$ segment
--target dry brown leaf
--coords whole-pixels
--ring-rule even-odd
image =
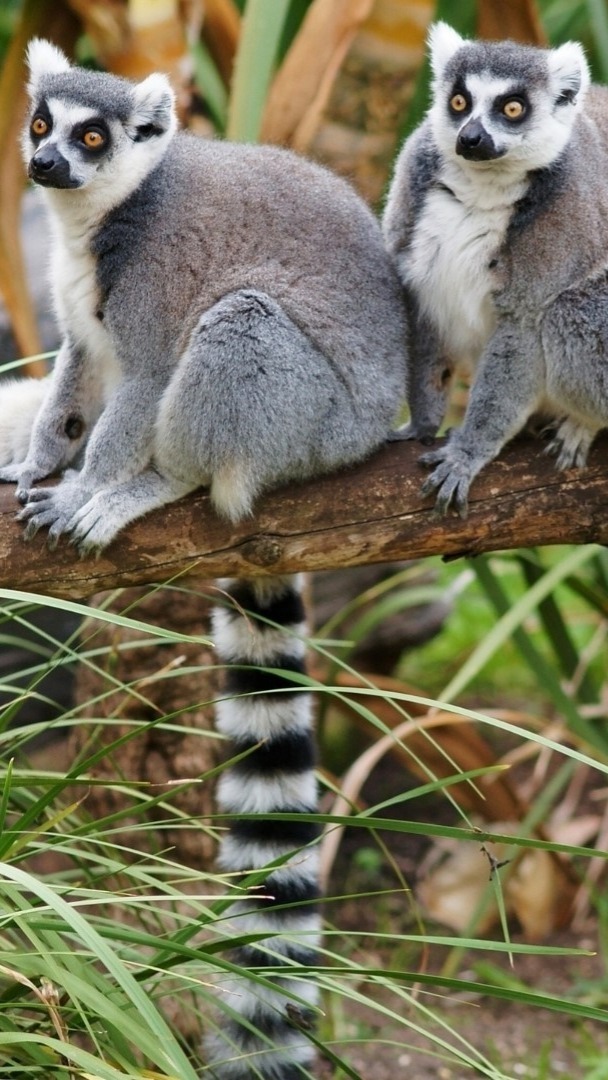
[[[127,10],[125,0],[66,0],[67,5],[78,19],[84,31],[89,35],[102,62],[107,54],[119,49],[128,33]]]
[[[261,132],[261,141],[288,145],[302,152],[307,148],[317,128],[338,71],[357,31],[372,10],[374,0],[314,0],[272,84],[264,114]]]
[[[510,0],[509,4],[501,0],[479,0],[478,8],[477,31],[479,37],[496,40],[509,39],[525,43],[544,46],[548,42],[534,0]]]
[[[429,916],[459,932],[486,933],[499,922],[499,912],[493,893],[488,887],[491,879],[488,858],[479,845],[441,839],[435,842],[421,869],[421,879],[416,890],[418,898]],[[516,917],[527,940],[538,942],[569,922],[572,915],[576,885],[568,872],[568,868],[554,853],[537,849],[515,849],[499,844],[491,844],[491,854],[498,862],[511,859],[500,871],[506,913]],[[512,822],[498,822],[495,829],[502,834],[518,834],[519,824]]]
[[[154,71],[163,71],[169,75],[175,88],[178,92],[190,78],[191,70],[186,35],[186,23],[180,16],[178,0],[163,0],[152,5],[136,0],[129,0],[125,13],[125,18],[119,38],[115,41],[110,37],[104,38],[98,33],[95,39],[96,48],[103,63],[111,72],[131,79],[142,79]]]
[[[416,758],[422,759],[427,770],[437,777],[444,777],[457,772],[499,764],[495,753],[471,722],[452,713],[435,711],[427,714],[426,707],[407,702],[400,703],[409,716],[424,717],[424,722],[414,722],[407,730],[407,738],[399,736],[407,745],[411,753],[396,744],[393,739],[405,719],[395,706],[381,697],[365,698],[365,703],[388,729],[394,730],[394,737],[385,737],[348,704],[348,689],[372,684],[382,691],[421,696],[420,690],[388,676],[370,675],[368,680],[340,672],[333,681],[345,691],[341,698],[331,697],[331,708],[343,714],[363,732],[368,739],[380,740],[385,750],[400,760],[408,771],[427,782],[430,773],[416,763]],[[522,801],[504,774],[493,774],[477,781],[475,786],[465,783],[452,786],[451,793],[463,808],[480,813],[486,821],[520,819],[525,810]],[[353,694],[353,702],[361,702],[361,698]],[[433,741],[426,734],[432,727]],[[316,670],[315,677],[323,679],[321,672]]]
[[[232,73],[233,65],[240,32],[241,17],[234,0],[204,0],[204,11],[203,36],[212,56],[225,83],[229,86]]]
[[[538,849],[528,849],[517,859],[513,872],[507,878],[505,888],[506,900],[520,924],[528,941],[539,941],[548,936],[556,929],[565,925],[570,921],[575,890],[574,882],[567,876],[565,867],[552,853]]]

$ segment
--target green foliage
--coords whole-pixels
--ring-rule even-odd
[[[6,765],[0,800],[0,1065],[1,1075],[59,1080],[70,1066],[74,1075],[111,1080],[150,1077],[190,1079],[200,1067],[200,1047],[184,1042],[162,1016],[169,999],[183,1003],[185,1014],[207,1028],[218,1021],[210,1005],[212,982],[233,971],[229,949],[237,942],[228,925],[231,881],[182,866],[163,845],[163,833],[173,828],[219,832],[228,822],[187,818],[176,809],[172,790],[159,795],[145,784],[113,783],[117,796],[129,795],[127,806],[99,820],[87,814],[86,790],[96,783],[95,769],[103,754],[115,755],[125,740],[145,735],[152,725],[134,721],[128,734],[78,760],[66,776],[28,764],[28,752],[42,726],[14,727],[25,694],[35,695],[41,675],[51,666],[78,662],[107,668],[105,649],[95,648],[95,641],[56,643],[32,630],[34,643],[25,691],[9,687],[0,727],[0,750]],[[364,1043],[384,1045],[380,1031],[389,1028],[394,1049],[406,1051],[412,1036],[425,1038],[428,1052],[440,1062],[458,1064],[462,1074],[505,1080],[510,1076],[470,1037],[440,1017],[414,986],[452,995],[464,992],[559,1013],[584,1025],[608,1020],[602,1001],[537,992],[517,977],[517,959],[523,953],[563,959],[577,950],[433,933],[394,917],[394,902],[404,912],[411,905],[406,883],[390,869],[391,838],[425,835],[468,845],[504,841],[514,850],[546,849],[586,861],[599,854],[591,847],[539,839],[523,824],[520,836],[501,836],[499,830],[480,832],[461,810],[458,825],[411,817],[406,810],[428,796],[447,796],[456,779],[475,783],[487,768],[421,783],[350,816],[325,812],[311,817],[330,828],[342,825],[361,835],[356,877],[348,882],[346,895],[329,895],[328,918],[345,904],[372,905],[380,929],[328,929],[318,967],[300,971],[301,979],[316,978],[331,997],[331,1016],[321,1023],[320,1036],[305,1032],[333,1062],[338,1074],[362,1079],[351,1059],[358,1035],[351,1026],[353,1009],[360,1017],[358,1032]],[[506,641],[521,626],[554,665],[561,653],[545,633],[539,606],[550,596],[565,622],[567,600],[582,614],[603,618],[602,553],[594,549],[533,554],[536,569],[542,568],[530,600],[493,636],[493,647],[503,663]],[[473,983],[452,972],[431,973],[419,964],[423,950],[513,957],[514,975],[498,978],[494,967],[480,962]],[[600,761],[574,745],[562,747],[540,731],[529,731],[453,704],[450,709],[519,739],[537,742],[565,761],[608,772],[608,758]],[[34,603],[50,601],[4,591],[4,640],[17,640],[30,621]],[[527,596],[520,554],[487,560],[486,570],[509,596]],[[413,694],[380,692],[371,685],[358,690],[355,705],[370,726],[389,733],[374,712],[375,699],[389,700],[406,716]],[[78,606],[78,610],[137,634],[138,649],[158,644],[158,630],[130,617]],[[470,693],[480,672],[487,673],[494,656],[487,651],[470,667],[477,647],[472,641],[459,647]],[[115,719],[85,718],[81,706],[61,716],[57,725],[113,726]],[[571,647],[587,650],[594,628],[583,618],[562,660],[572,666]],[[263,986],[269,975],[281,970],[281,956],[268,944],[273,963],[244,974]],[[344,693],[337,685],[320,686],[308,677],[293,676],[304,691],[311,685],[331,701]],[[476,609],[491,627],[493,608],[477,585]],[[453,590],[465,607],[475,586],[468,571],[466,586]],[[179,730],[179,717],[161,717],[153,722],[162,731]],[[210,783],[211,773],[184,783]],[[445,570],[456,582],[463,569]],[[166,632],[167,641],[188,637]],[[522,652],[521,671],[530,665]]]

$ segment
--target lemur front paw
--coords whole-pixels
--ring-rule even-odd
[[[30,541],[42,527],[48,527],[48,546],[52,550],[56,547],[61,536],[72,533],[76,512],[90,499],[91,493],[82,483],[77,472],[70,471],[58,486],[49,488],[38,488],[25,491],[25,504],[16,519],[25,523],[24,538]]]
[[[74,516],[71,523],[71,542],[76,545],[81,555],[98,554],[112,541],[120,530],[120,523],[117,524],[113,511],[113,503],[112,496],[108,493],[101,491],[91,497],[77,512]]]
[[[478,470],[468,456],[456,448],[453,443],[448,442],[440,448],[422,456],[420,460],[426,466],[435,467],[433,472],[424,483],[421,490],[423,496],[436,494],[435,513],[440,516],[445,516],[450,508],[454,509],[462,519],[466,518],[468,511],[468,494],[471,483]]]

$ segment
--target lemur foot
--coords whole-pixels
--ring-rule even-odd
[[[411,421],[390,432],[387,437],[387,441],[419,441],[424,445],[429,446],[434,443],[436,431],[433,428],[416,424]]]
[[[455,510],[462,519],[466,518],[468,513],[468,494],[471,483],[478,470],[473,464],[470,458],[448,442],[440,448],[421,457],[421,463],[426,466],[435,467],[433,472],[424,483],[421,490],[423,496],[436,494],[435,512],[436,516],[445,516],[450,508]]]
[[[66,473],[62,481],[58,486],[49,488],[38,488],[25,491],[26,499],[25,504],[17,516],[17,520],[25,522],[24,539],[31,540],[41,528],[48,527],[48,545],[51,550],[55,549],[61,536],[70,534],[74,526],[75,513],[91,498],[91,493],[82,483],[77,472],[71,471]]]
[[[15,494],[18,501],[22,503],[27,502],[28,493],[33,484],[38,480],[43,479],[45,474],[41,474],[36,470],[27,468],[25,462],[6,465],[0,468],[0,482],[17,483],[17,488]]]
[[[567,418],[561,422],[547,446],[545,452],[556,458],[556,467],[560,470],[583,467],[586,463],[591,444],[597,432],[579,424],[571,418]]]

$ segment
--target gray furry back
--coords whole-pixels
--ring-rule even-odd
[[[162,323],[176,357],[185,347],[201,313],[225,296],[246,289],[269,295],[336,368],[351,394],[361,427],[356,433],[336,432],[336,441],[346,439],[337,456],[365,453],[363,442],[380,443],[405,393],[405,316],[399,281],[385,253],[377,221],[353,189],[327,170],[278,148],[203,142],[185,133],[177,133],[160,165],[128,201],[109,214],[93,244],[107,319],[118,319],[136,303],[152,327],[157,321],[151,308],[162,284],[168,319]],[[154,263],[142,266],[143,252],[154,249]],[[174,274],[176,247],[179,251],[180,276]]]

